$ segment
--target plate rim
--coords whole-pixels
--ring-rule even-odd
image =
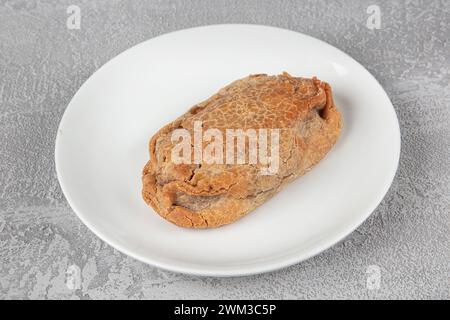
[[[388,192],[395,178],[400,159],[401,149],[401,131],[396,111],[387,93],[377,79],[361,64],[351,56],[340,49],[322,40],[297,31],[273,26],[254,24],[212,24],[176,30],[147,39],[126,49],[110,59],[90,75],[78,89],[71,99],[64,111],[58,126],[55,141],[54,159],[56,175],[64,197],[75,214],[96,236],[118,251],[139,261],[155,267],[174,272],[198,276],[230,277],[247,276],[271,272],[292,266],[315,256],[334,246],[357,229],[376,209]],[[396,144],[395,164],[387,176],[384,186],[373,199],[365,213],[361,214],[359,218],[328,239],[325,244],[321,243],[299,253],[291,253],[286,257],[278,258],[274,261],[260,263],[256,266],[240,266],[229,269],[225,268],[219,269],[198,268],[194,265],[185,267],[151,259],[133,252],[110,238],[99,230],[85,218],[83,213],[77,207],[64,182],[61,171],[59,157],[60,133],[72,103],[94,76],[113,61],[131,50],[157,38],[177,33],[199,29],[212,28],[222,27],[243,27],[275,29],[282,32],[288,32],[300,35],[339,52],[348,58],[366,72],[379,87],[390,105],[397,135]]]

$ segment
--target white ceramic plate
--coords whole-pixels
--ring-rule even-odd
[[[84,223],[99,237],[122,252],[152,265],[173,271],[201,275],[227,276],[255,274],[288,266],[308,258],[328,248],[349,234],[367,218],[380,202],[391,184],[398,164],[400,148],[399,125],[391,102],[381,86],[369,72],[345,53],[321,41],[299,33],[270,27],[250,25],[217,25],[184,30],[164,35],[139,44],[111,60],[91,76],[76,94],[65,111],[57,134],[55,155],[57,173],[63,191],[70,205]],[[191,106],[205,99],[233,80],[255,73],[279,74],[283,70],[297,76],[317,77],[330,83],[334,91],[335,101],[343,116],[344,127],[339,141],[325,159],[307,174],[289,185],[271,200],[244,218],[228,226],[209,230],[182,229],[160,218],[141,198],[141,171],[148,158],[148,140],[158,129],[182,114]]]

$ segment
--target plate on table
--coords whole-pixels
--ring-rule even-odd
[[[394,108],[382,87],[368,71],[348,55],[324,42],[296,32],[271,27],[252,25],[214,25],[172,32],[141,43],[113,58],[90,77],[73,97],[62,118],[56,138],[55,156],[57,175],[66,199],[80,219],[99,237],[121,252],[154,266],[177,272],[213,276],[235,276],[267,272],[294,264],[318,254],[347,236],[369,216],[384,197],[395,175],[400,153],[400,131]],[[308,173],[290,184],[268,202],[235,223],[215,229],[201,230],[180,228],[162,219],[141,198],[141,170],[149,158],[148,143],[157,130],[185,112],[193,105],[207,98],[232,81],[254,73],[278,74],[285,70],[294,76],[317,77],[331,84],[336,104],[343,117],[343,128],[338,142],[323,160]]]

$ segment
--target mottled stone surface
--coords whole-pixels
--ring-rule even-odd
[[[198,0],[170,1],[96,1],[0,0],[0,298],[68,298],[72,299],[145,298],[450,298],[450,141],[450,47],[450,1],[222,1]],[[222,279],[187,276],[158,270],[119,253],[93,235],[75,216],[62,195],[55,173],[53,155],[56,130],[63,112],[74,93],[97,68],[122,51],[142,41],[173,30],[216,23],[246,23],[272,25],[298,31],[324,40],[348,53],[365,66],[383,85],[395,106],[402,130],[402,155],[396,178],[384,200],[369,219],[341,243],[312,259],[280,271],[251,277]],[[81,30],[67,30],[67,8],[71,3],[81,7]],[[366,27],[367,7],[374,4],[381,8],[381,30],[370,30]],[[378,266],[381,273],[380,287],[366,286],[372,265]]]

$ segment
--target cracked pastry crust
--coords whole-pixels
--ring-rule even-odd
[[[142,196],[146,203],[165,219],[181,227],[198,228],[209,228],[216,227],[234,222],[265,202],[285,185],[308,171],[326,155],[338,138],[341,126],[341,117],[333,102],[331,87],[326,83],[316,79],[298,78],[284,73],[276,76],[269,76],[264,74],[252,75],[233,82],[208,99],[194,106],[187,112],[176,120],[160,129],[151,139],[149,144],[150,159],[143,169],[142,182]],[[178,128],[185,128],[192,133],[194,121],[202,121],[203,129],[217,128],[225,135],[226,128],[252,129],[267,128],[279,128],[279,168],[276,175],[261,175],[260,164],[229,165],[225,164],[174,164],[171,160],[172,143],[171,138],[172,131]]]

